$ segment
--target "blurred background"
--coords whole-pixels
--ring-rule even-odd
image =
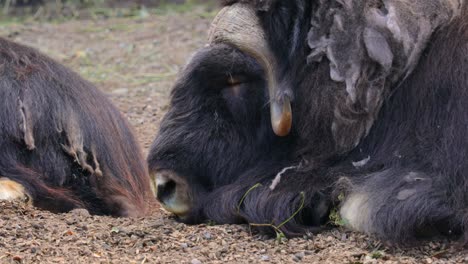
[[[49,21],[53,20],[58,21],[65,19],[96,19],[109,17],[144,16],[157,12],[162,12],[171,10],[182,11],[189,11],[198,6],[202,5],[208,8],[216,6],[216,0],[0,0],[0,5],[1,11],[0,16],[0,20],[4,21],[13,20],[28,20]]]

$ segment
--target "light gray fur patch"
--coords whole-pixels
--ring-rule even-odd
[[[362,167],[364,166],[370,161],[371,157],[369,155],[368,157],[362,160],[354,162],[352,162],[352,165],[356,168]]]
[[[27,105],[20,99],[18,99],[19,109],[21,119],[20,122],[20,127],[23,134],[24,141],[28,149],[28,150],[32,150],[36,148],[35,144],[35,140],[33,134],[33,124],[30,115],[29,109]]]
[[[389,71],[392,65],[393,61],[393,54],[391,50],[390,46],[387,40],[383,34],[374,29],[370,28],[366,28],[364,32],[364,41],[369,57],[383,66],[386,71]]]
[[[341,207],[340,212],[341,217],[344,219],[347,227],[353,230],[370,233],[371,229],[372,229],[370,219],[370,210],[369,197],[366,193],[362,192],[354,192],[349,195]]]
[[[292,166],[283,168],[275,177],[272,182],[269,188],[271,189],[269,190],[274,190],[279,183],[280,183],[282,175],[288,171],[289,170],[296,169],[300,167],[300,165],[296,165],[298,166]]]
[[[317,7],[314,11],[308,36],[308,43],[311,51],[308,57],[308,62],[322,61],[323,56],[329,60],[330,76],[333,81],[341,83],[344,96],[337,97],[333,134],[338,147],[345,151],[353,148],[362,138],[366,136],[375,120],[386,96],[414,70],[424,49],[435,30],[447,24],[454,18],[460,15],[462,6],[465,0],[391,0],[357,1],[332,0],[317,2]]]
[[[95,168],[88,163],[88,154],[84,148],[84,138],[81,127],[79,123],[79,119],[73,111],[69,109],[63,109],[61,120],[62,124],[57,126],[57,128],[63,128],[67,140],[67,144],[62,144],[62,148],[68,155],[72,156],[79,165],[86,171],[90,173],[98,176],[102,176],[102,172],[98,161],[95,152],[94,147],[92,147],[91,154],[93,155],[92,159],[94,163]]]
[[[404,177],[405,181],[410,182],[408,183],[419,181],[425,181],[429,179],[422,174],[417,172],[411,172],[407,175]]]
[[[405,200],[417,193],[417,190],[415,189],[403,189],[405,190],[401,190],[397,195],[397,199],[400,200]]]

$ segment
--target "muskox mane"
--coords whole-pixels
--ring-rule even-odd
[[[2,109],[0,113],[0,177],[4,177],[19,183],[25,187],[26,191],[36,206],[56,212],[68,211],[74,208],[83,207],[96,214],[126,215],[140,215],[147,212],[147,199],[150,195],[148,173],[138,145],[127,122],[113,104],[91,84],[63,66],[34,50],[0,38],[0,105]]]
[[[332,132],[337,143],[344,151],[354,148],[364,136],[368,134],[384,101],[396,86],[400,83],[412,72],[434,31],[450,22],[454,17],[459,16],[463,0],[439,0],[417,1],[385,0],[376,0],[372,1],[326,1],[316,7],[316,11],[313,15],[307,43],[312,50],[308,57],[308,62],[319,62],[326,56],[330,66],[330,76],[333,81],[339,82],[346,92],[346,98],[334,109],[334,121],[332,125]],[[349,137],[350,131],[353,136]]]

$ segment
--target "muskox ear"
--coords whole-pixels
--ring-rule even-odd
[[[460,1],[447,0],[428,0],[422,1],[400,0],[381,0],[379,5],[374,1],[354,1],[331,0],[318,2],[311,21],[311,28],[308,35],[308,42],[311,52],[308,57],[308,63],[324,61],[329,64],[331,80],[342,84],[342,89],[337,92],[332,129],[336,144],[345,152],[358,144],[362,137],[367,135],[383,103],[393,89],[409,75],[415,67],[435,30],[444,26],[461,13],[462,6]]]

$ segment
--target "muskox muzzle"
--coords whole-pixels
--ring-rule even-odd
[[[180,218],[184,218],[184,217],[190,210],[191,206],[190,189],[188,183],[181,177],[176,173],[172,171],[168,170],[161,170],[154,173],[152,177],[152,185],[153,191],[155,195],[163,207],[163,208],[176,215]]]

